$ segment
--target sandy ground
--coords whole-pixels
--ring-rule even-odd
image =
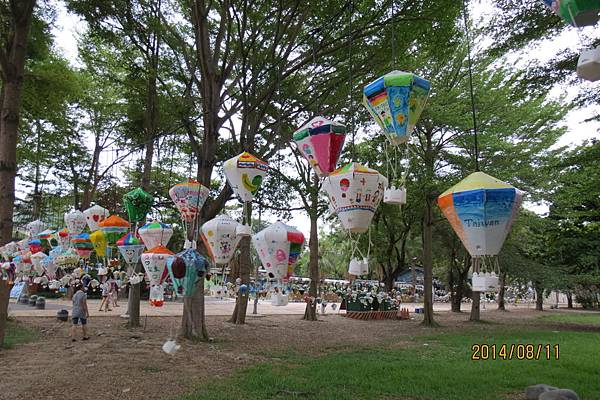
[[[9,315],[14,317],[37,316],[55,317],[57,311],[62,309],[71,310],[71,302],[64,299],[46,299],[46,310],[38,310],[27,305],[20,305],[12,298],[9,305]],[[286,306],[272,306],[270,300],[260,300],[257,307],[258,313],[263,315],[304,314],[305,303],[291,302]],[[140,315],[145,316],[182,316],[183,305],[181,302],[165,302],[162,307],[151,307],[147,301],[142,301]],[[232,299],[221,299],[206,297],[206,315],[229,316],[232,312],[236,302]],[[119,299],[119,307],[112,307],[110,312],[99,311],[100,300],[88,300],[90,316],[118,316],[124,313],[126,309],[126,300]],[[434,311],[450,311],[450,303],[434,303]],[[423,303],[407,303],[402,306],[413,312],[415,308],[422,307]],[[491,304],[482,303],[482,310],[496,308],[495,303]],[[325,309],[327,314],[334,314],[339,313],[339,309],[334,311],[329,304]],[[534,304],[522,304],[518,308],[531,309],[535,308]],[[462,303],[462,311],[470,311],[470,303]],[[253,307],[253,300],[249,305],[249,313]],[[508,305],[509,309],[515,309],[514,305]]]
[[[160,349],[172,330],[176,330],[180,322],[178,317],[149,317],[143,319],[144,328],[128,330],[119,316],[92,316],[89,321],[91,340],[72,343],[67,337],[69,324],[60,322],[52,317],[18,317],[19,322],[40,330],[40,340],[0,352],[0,399],[148,399],[167,399],[191,391],[193,387],[232,373],[235,369],[260,361],[277,361],[277,352],[292,350],[312,353],[317,355],[358,345],[365,346],[380,344],[392,346],[409,346],[409,338],[433,332],[419,325],[420,315],[410,321],[358,321],[335,315],[322,316],[318,322],[305,322],[297,315],[269,315],[249,318],[245,326],[237,326],[227,323],[225,316],[208,316],[207,320],[209,333],[214,339],[211,343],[194,343],[182,341],[182,349],[171,357]],[[485,311],[482,318],[512,325],[533,323],[538,314],[531,310],[519,309],[509,313]],[[435,333],[465,328],[469,314],[443,312],[436,314],[436,320],[443,325]],[[486,330],[498,329],[496,324],[477,324],[477,329]]]

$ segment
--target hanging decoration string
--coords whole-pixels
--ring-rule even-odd
[[[473,125],[474,145],[474,149],[475,171],[479,171],[479,154],[478,143],[477,128],[476,109],[472,73],[471,45],[470,41],[469,28],[467,9],[467,5],[466,0],[463,0],[463,14],[467,47],[468,70],[469,74],[469,78],[470,94],[472,114]]]
[[[351,153],[352,161],[354,161],[356,157],[355,150],[355,135],[354,118],[353,95],[353,43],[352,18],[354,10],[354,5],[351,0],[349,9],[348,30],[348,51],[349,73],[348,95],[349,99],[350,124],[350,128],[352,140]]]

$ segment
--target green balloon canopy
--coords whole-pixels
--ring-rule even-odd
[[[144,221],[154,202],[154,198],[149,194],[140,188],[137,188],[124,195],[123,200],[130,222],[135,222]]]

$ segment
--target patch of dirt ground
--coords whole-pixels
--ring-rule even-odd
[[[498,323],[510,325],[534,325],[539,314],[528,310],[516,310],[509,312],[485,312],[481,317],[493,323],[472,324],[468,322],[468,313],[456,314],[447,312],[436,314],[436,320],[442,327],[434,329],[422,327],[419,320],[403,321],[392,320],[366,321],[355,320],[336,315],[321,316],[318,322],[303,321],[299,315],[279,315],[247,318],[247,325],[237,326],[226,322],[226,317],[207,317],[208,331],[214,341],[207,343],[180,342],[183,348],[171,357],[160,349],[165,340],[179,327],[180,317],[150,317],[145,320],[146,328],[131,330],[126,328],[124,320],[117,317],[92,317],[88,324],[92,340],[72,343],[68,338],[69,323],[63,323],[49,317],[21,317],[18,322],[41,331],[38,340],[0,352],[0,399],[22,400],[41,399],[168,399],[191,391],[195,386],[230,374],[236,369],[261,361],[278,361],[277,353],[293,351],[317,355],[332,351],[355,347],[383,344],[397,347],[410,346],[412,337],[472,328],[484,331],[498,329]]]

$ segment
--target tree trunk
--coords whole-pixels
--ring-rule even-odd
[[[472,304],[470,317],[470,321],[480,321],[480,292],[476,291],[472,291]],[[480,272],[480,260],[475,258],[474,258],[472,262],[473,268],[473,272]]]
[[[567,305],[568,309],[573,309],[573,301],[572,292],[568,291],[567,293],[566,291],[567,301]]]
[[[309,274],[310,280],[309,295],[311,300],[316,299],[319,282],[319,253],[318,230],[318,189],[319,181],[317,175],[314,174],[313,186],[310,194],[311,198],[310,223],[311,223],[309,245]],[[305,313],[303,319],[310,321],[317,321],[317,313],[316,311],[317,305],[316,301],[308,301],[306,305]]]
[[[430,326],[434,325],[433,306],[433,272],[432,249],[432,241],[433,207],[430,196],[428,195],[423,225],[423,257],[424,279],[424,316],[423,325]]]
[[[250,280],[251,261],[250,258],[250,237],[244,237],[240,242],[240,276],[242,284],[248,285]],[[246,293],[242,294],[238,293],[236,300],[236,305],[229,321],[235,324],[245,324],[245,320],[247,311],[248,300],[249,296],[247,290]]]
[[[9,299],[11,287],[7,280],[0,279],[0,350],[3,346],[5,334],[6,323],[8,316],[8,311]]]
[[[181,334],[186,338],[192,340],[208,341],[209,339],[205,321],[204,292],[204,277],[201,277],[196,285],[196,293],[192,296],[184,296],[183,319],[182,317]]]
[[[543,311],[543,305],[544,299],[543,292],[544,294],[544,289],[538,285],[535,285],[536,299],[536,310],[539,311]]]
[[[506,272],[501,272],[500,277],[500,287],[497,302],[498,300],[498,310],[502,311],[506,311],[505,302],[506,280],[507,276]]]

